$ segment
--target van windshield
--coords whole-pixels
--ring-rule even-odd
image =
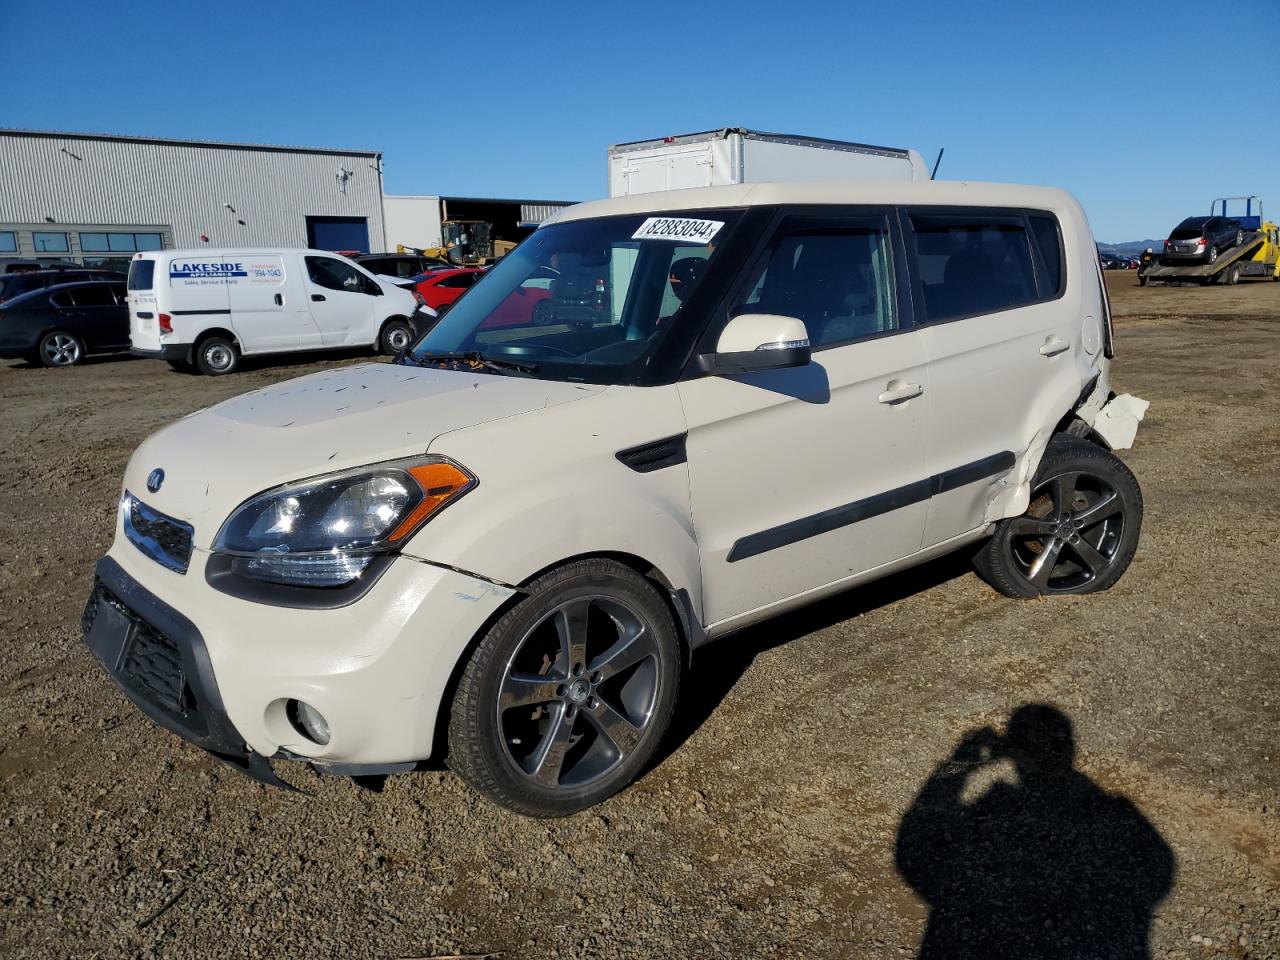
[[[153,289],[155,261],[148,259],[136,259],[130,262],[127,283],[128,290],[138,290],[149,291]]]
[[[487,360],[516,362],[535,369],[540,378],[616,384],[633,383],[665,337],[678,325],[698,321],[683,308],[715,260],[717,251],[742,214],[737,210],[701,210],[689,213],[619,216],[554,224],[538,230],[483,277],[411,351],[408,362],[429,363],[435,357],[468,353]]]

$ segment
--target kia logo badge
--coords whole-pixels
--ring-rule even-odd
[[[147,489],[152,493],[158,492],[164,481],[165,475],[164,470],[160,468],[156,468],[148,475],[146,483]]]

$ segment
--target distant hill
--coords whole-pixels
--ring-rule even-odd
[[[1131,241],[1113,244],[1099,242],[1097,246],[1100,252],[1116,255],[1133,256],[1139,256],[1148,246],[1157,252],[1162,249],[1163,240],[1148,239],[1139,241]]]

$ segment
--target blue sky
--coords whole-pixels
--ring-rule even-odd
[[[386,192],[586,200],[605,194],[606,147],[611,143],[734,125],[916,148],[931,160],[946,146],[940,177],[1049,184],[1069,189],[1083,201],[1099,240],[1115,242],[1163,235],[1183,216],[1204,212],[1215,195],[1255,193],[1280,213],[1280,109],[1275,100],[1275,66],[1280,47],[1280,0],[1114,2],[1007,0],[698,3],[540,2],[430,3],[297,2],[293,3],[101,3],[0,0],[0,126],[374,149],[384,151]]]

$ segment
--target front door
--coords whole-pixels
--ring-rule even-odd
[[[808,328],[814,359],[804,368],[687,380],[678,385],[687,418],[692,511],[701,551],[706,624],[722,623],[910,555],[920,549],[929,496],[925,441],[929,397],[924,347],[898,294],[902,254],[892,235],[887,211],[862,211],[836,216],[790,216],[783,220],[769,246],[731,300],[730,314],[759,313],[798,316]]]
[[[288,272],[296,269],[297,259],[293,256],[251,254],[236,262],[238,269],[226,280],[231,322],[245,353],[250,354],[303,349],[319,345],[319,332],[305,304],[299,301],[300,283],[294,278],[288,277]]]
[[[347,262],[334,257],[306,255],[305,260],[310,311],[319,329],[322,346],[333,346],[367,344],[373,341],[372,321],[374,297],[369,294],[374,283]]]

